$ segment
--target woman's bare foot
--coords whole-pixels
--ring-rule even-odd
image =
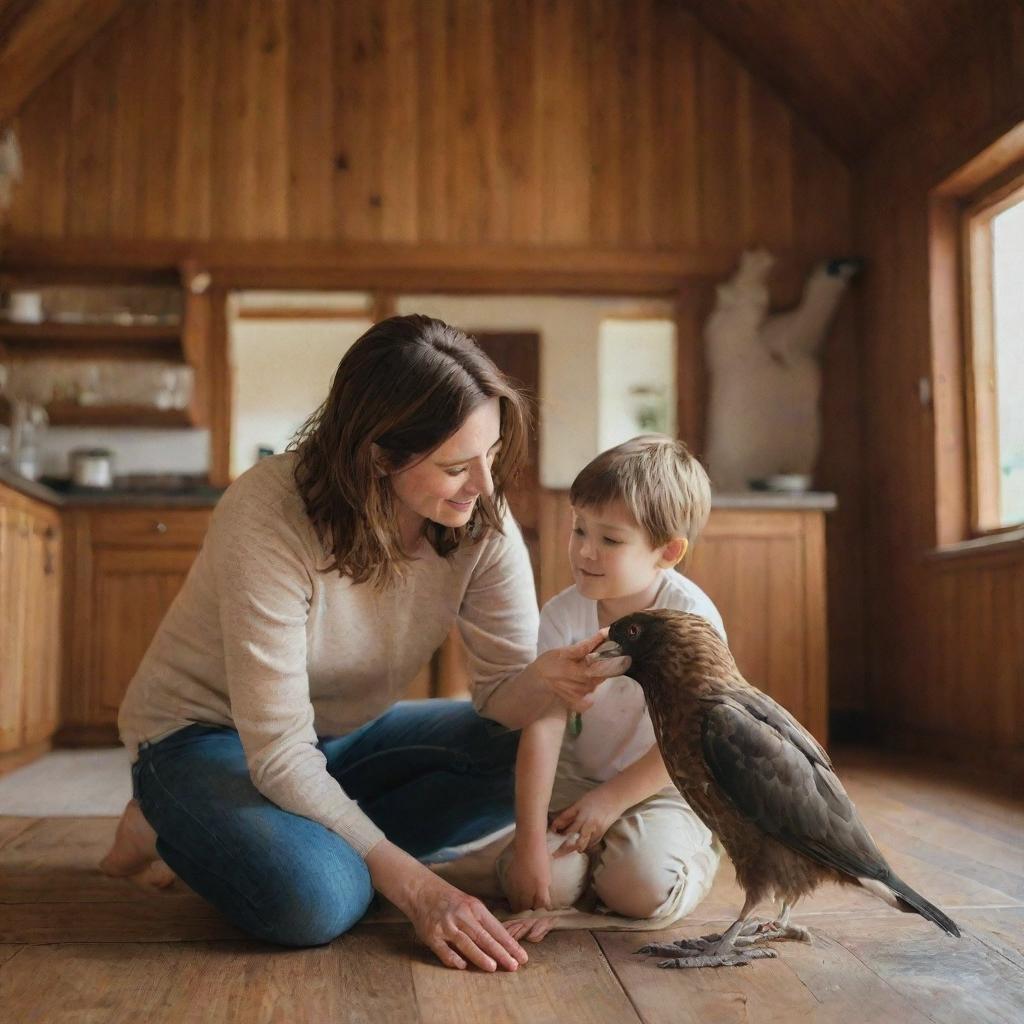
[[[100,869],[109,876],[119,878],[127,877],[146,887],[164,888],[172,884],[176,877],[169,867],[159,858],[156,849],[156,834],[143,815],[137,800],[132,799],[126,806],[117,827],[113,844],[100,863]]]

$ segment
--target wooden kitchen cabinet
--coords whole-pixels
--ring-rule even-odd
[[[0,484],[0,771],[10,770],[47,750],[59,724],[61,560],[61,529],[59,513],[55,509]]]
[[[155,632],[182,585],[201,546],[212,509],[102,507],[70,510],[67,516],[65,570],[68,585],[63,617],[69,641],[64,664],[62,727],[58,739],[69,744],[107,743],[116,739],[116,721],[119,704]]]

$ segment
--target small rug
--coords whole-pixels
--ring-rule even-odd
[[[126,749],[119,747],[82,750],[56,750],[13,772],[0,776],[0,816],[33,817],[119,817],[131,795],[130,761]]]

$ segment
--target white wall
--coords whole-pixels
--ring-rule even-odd
[[[260,446],[269,446],[276,452],[283,451],[295,432],[326,397],[339,361],[355,340],[371,326],[371,319],[238,319],[233,308],[229,321],[229,349],[233,375],[233,405],[231,451],[231,474],[237,476],[254,463]]]
[[[636,299],[538,296],[486,296],[412,295],[399,298],[396,309],[400,314],[421,313],[437,317],[470,332],[477,330],[537,331],[540,335],[540,476],[542,487],[567,488],[580,469],[601,450],[599,436],[598,346],[602,320],[610,314],[636,308]],[[671,316],[671,305],[664,303],[664,315]]]
[[[600,451],[619,444],[638,434],[657,430],[674,436],[676,432],[676,330],[674,321],[667,319],[610,319],[601,324],[599,342],[599,396],[598,441]],[[640,405],[658,406],[659,422],[653,425],[643,424],[636,418]],[[649,393],[641,396],[635,391],[641,388]]]
[[[94,428],[47,428],[42,444],[42,472],[47,475],[63,477],[69,475],[68,454],[72,449],[84,447],[107,447],[114,453],[114,474],[152,473],[206,474],[209,467],[209,431],[204,429]]]

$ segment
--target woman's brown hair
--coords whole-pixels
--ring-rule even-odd
[[[502,443],[492,468],[493,495],[480,495],[469,523],[456,529],[427,520],[425,532],[430,544],[442,557],[453,553],[466,538],[477,539],[488,527],[499,531],[506,506],[505,490],[525,460],[530,417],[525,399],[468,335],[439,320],[419,315],[391,317],[370,327],[341,359],[326,400],[298,432],[288,448],[297,452],[295,479],[309,516],[332,561],[325,569],[383,588],[395,581],[411,558],[402,548],[394,494],[387,475],[430,453],[456,432],[475,408],[494,396],[499,399]]]

